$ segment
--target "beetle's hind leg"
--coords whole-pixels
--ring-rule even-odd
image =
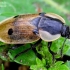
[[[38,52],[37,54],[36,47],[37,46],[41,43],[41,39],[39,40],[34,44],[32,45],[31,43],[31,47],[19,53],[14,57],[15,59],[22,54],[30,50],[31,49],[34,51],[38,58],[39,57],[40,59],[41,56]]]
[[[52,56],[53,64],[55,61],[55,56],[56,52],[55,54],[53,51],[51,51],[50,47],[51,49],[52,42],[48,42],[48,49]]]
[[[31,48],[34,52],[38,58],[42,59],[41,55],[37,52],[36,47],[37,46],[41,43],[42,40],[40,38],[40,40],[36,42],[36,43],[31,46]]]

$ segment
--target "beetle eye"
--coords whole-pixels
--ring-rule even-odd
[[[13,29],[11,27],[8,31],[8,35],[12,35],[13,31]]]

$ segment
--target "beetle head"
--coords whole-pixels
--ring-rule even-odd
[[[68,25],[66,32],[66,36],[69,40],[70,38],[70,27]]]
[[[70,38],[70,26],[69,28],[69,40]]]

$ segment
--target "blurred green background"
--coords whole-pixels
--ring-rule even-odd
[[[10,0],[0,0],[0,21],[8,17],[13,16],[19,14],[23,14],[32,13],[30,14],[35,13],[37,13],[41,11],[42,12],[46,12],[46,13],[50,12],[58,14],[64,18],[67,24],[70,22],[69,20],[70,18],[70,12],[69,14],[70,8],[70,1],[68,0],[16,0],[18,1]]]
[[[51,12],[61,15],[66,21],[68,24],[67,18],[69,18],[70,5],[70,1],[68,0],[16,0],[18,1],[10,0],[0,0],[0,20],[2,20],[8,17],[13,16],[19,14],[23,14],[32,13],[30,14],[34,13],[38,13],[37,9],[38,11],[40,8],[41,12],[47,12],[45,13]]]
[[[66,22],[67,25],[70,25],[70,0],[0,0],[0,21],[1,21],[9,17],[14,16],[20,14],[29,14],[43,12],[48,13],[52,12],[50,13],[55,13],[63,17]],[[70,62],[68,62],[68,66],[70,67]],[[60,43],[56,44],[60,46],[61,44]],[[68,45],[69,43],[69,39],[67,43]],[[70,54],[69,55],[70,52],[68,52],[69,56]],[[55,70],[57,70],[56,68]]]
[[[23,14],[32,13],[30,14],[34,13],[38,13],[37,9],[38,11],[40,8],[41,12],[46,12],[46,13],[50,12],[55,13],[61,15],[66,21],[68,16],[69,19],[70,4],[70,1],[68,0],[16,0],[18,1],[10,0],[0,0],[0,20],[2,20],[8,17],[13,16],[19,14]]]

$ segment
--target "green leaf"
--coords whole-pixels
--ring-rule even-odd
[[[18,48],[14,50],[10,49],[8,53],[9,57],[14,61],[20,64],[25,65],[29,65],[29,66],[33,64],[36,64],[36,57],[35,53],[31,50],[25,51],[27,52],[20,54],[17,58],[13,58],[19,53],[22,53],[20,52],[27,50],[25,49],[32,47],[28,44],[21,46]]]
[[[70,61],[67,61],[66,64],[69,68],[70,70]]]
[[[32,70],[47,70],[46,67],[40,67],[36,65],[31,65],[30,68]]]
[[[47,70],[46,66],[46,62],[45,59],[40,60],[39,58],[36,58],[36,63],[38,64],[34,65],[32,65],[31,64],[30,69],[35,70]]]
[[[4,70],[4,66],[5,65],[1,64],[2,70]]]
[[[69,68],[61,61],[59,61],[57,62],[48,69],[49,70],[69,70]]]
[[[9,46],[5,44],[4,46],[4,43],[0,43],[0,57],[1,59],[6,61],[10,61],[10,59],[8,55],[8,51],[7,51]]]

